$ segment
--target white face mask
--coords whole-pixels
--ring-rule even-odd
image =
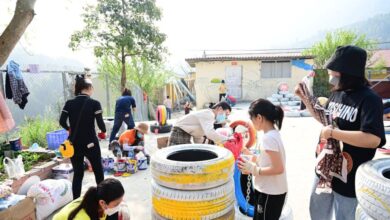
[[[329,78],[329,83],[332,84],[332,85],[337,87],[339,83],[340,79],[340,77],[338,77],[330,75]]]
[[[106,208],[104,211],[106,215],[110,216],[116,213],[120,210],[120,206],[119,205],[113,208]]]

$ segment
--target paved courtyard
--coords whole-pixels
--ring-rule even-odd
[[[285,118],[281,132],[286,151],[288,184],[289,189],[287,202],[291,207],[293,211],[294,219],[299,220],[303,220],[310,219],[308,209],[310,192],[314,175],[314,151],[318,138],[319,133],[321,128],[320,124],[310,117],[304,118]],[[140,171],[135,174],[128,177],[120,177],[118,178],[123,184],[126,190],[125,199],[131,210],[132,219],[139,220],[146,220],[151,219],[151,184],[150,186],[151,176],[150,169],[144,171]],[[248,119],[247,112],[248,104],[236,106],[230,118],[233,122],[236,119]],[[153,155],[157,149],[156,144],[153,140],[154,133],[146,136],[146,146],[148,151]],[[86,172],[83,183],[83,191],[95,184],[93,173]],[[101,145],[103,155],[110,154],[107,148],[108,142],[102,140]],[[390,136],[387,134],[387,140],[390,140]],[[377,155],[377,157],[382,157],[385,155]],[[386,146],[390,146],[388,142]]]

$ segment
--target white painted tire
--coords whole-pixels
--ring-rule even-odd
[[[277,102],[278,100],[278,98],[270,97],[268,97],[267,100],[269,100],[271,102]]]
[[[389,157],[384,159],[372,160],[361,165],[358,169],[356,174],[355,185],[356,194],[359,204],[364,211],[370,216],[375,219],[380,220],[390,219],[390,161]]]
[[[234,204],[235,200],[234,191],[234,183],[231,179],[229,182],[221,186],[205,190],[194,191],[178,190],[171,189],[158,185],[156,182],[152,181],[152,203],[155,214],[153,215],[166,219],[217,219],[227,215],[233,211],[232,217],[234,217]]]
[[[311,117],[312,116],[310,112],[307,110],[302,110],[300,113],[301,117]]]
[[[301,115],[299,111],[284,111],[284,116],[287,117],[300,117]]]
[[[366,213],[365,212],[360,206],[359,204],[356,209],[355,216],[355,220],[375,220],[372,218]]]
[[[228,150],[222,147],[210,145],[194,144],[189,144],[187,145],[179,145],[167,147],[156,152],[151,159],[151,166],[152,178],[159,184],[166,187],[174,189],[191,190],[198,190],[207,189],[223,185],[224,184],[231,180],[234,173],[234,158],[232,153]]]

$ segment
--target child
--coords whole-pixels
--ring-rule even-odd
[[[285,169],[285,152],[279,131],[281,128],[284,115],[283,110],[278,106],[273,105],[270,101],[263,99],[259,99],[251,103],[249,110],[249,114],[252,122],[257,131],[263,131],[264,133],[261,143],[260,154],[257,158],[251,156],[248,158],[246,155],[239,158],[238,166],[242,173],[247,174],[252,174],[254,179],[255,197],[255,209],[254,220],[278,220],[281,215],[287,192],[287,181]],[[244,153],[247,154],[251,154],[249,150],[246,149]],[[278,130],[274,127],[277,126]]]

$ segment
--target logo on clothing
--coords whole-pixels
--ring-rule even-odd
[[[358,109],[354,107],[346,105],[340,103],[330,102],[328,106],[328,109],[334,118],[338,118],[349,121],[350,122],[355,122],[357,118],[358,113]]]
[[[258,203],[257,209],[257,213],[262,214],[263,212],[263,207],[259,204]]]

